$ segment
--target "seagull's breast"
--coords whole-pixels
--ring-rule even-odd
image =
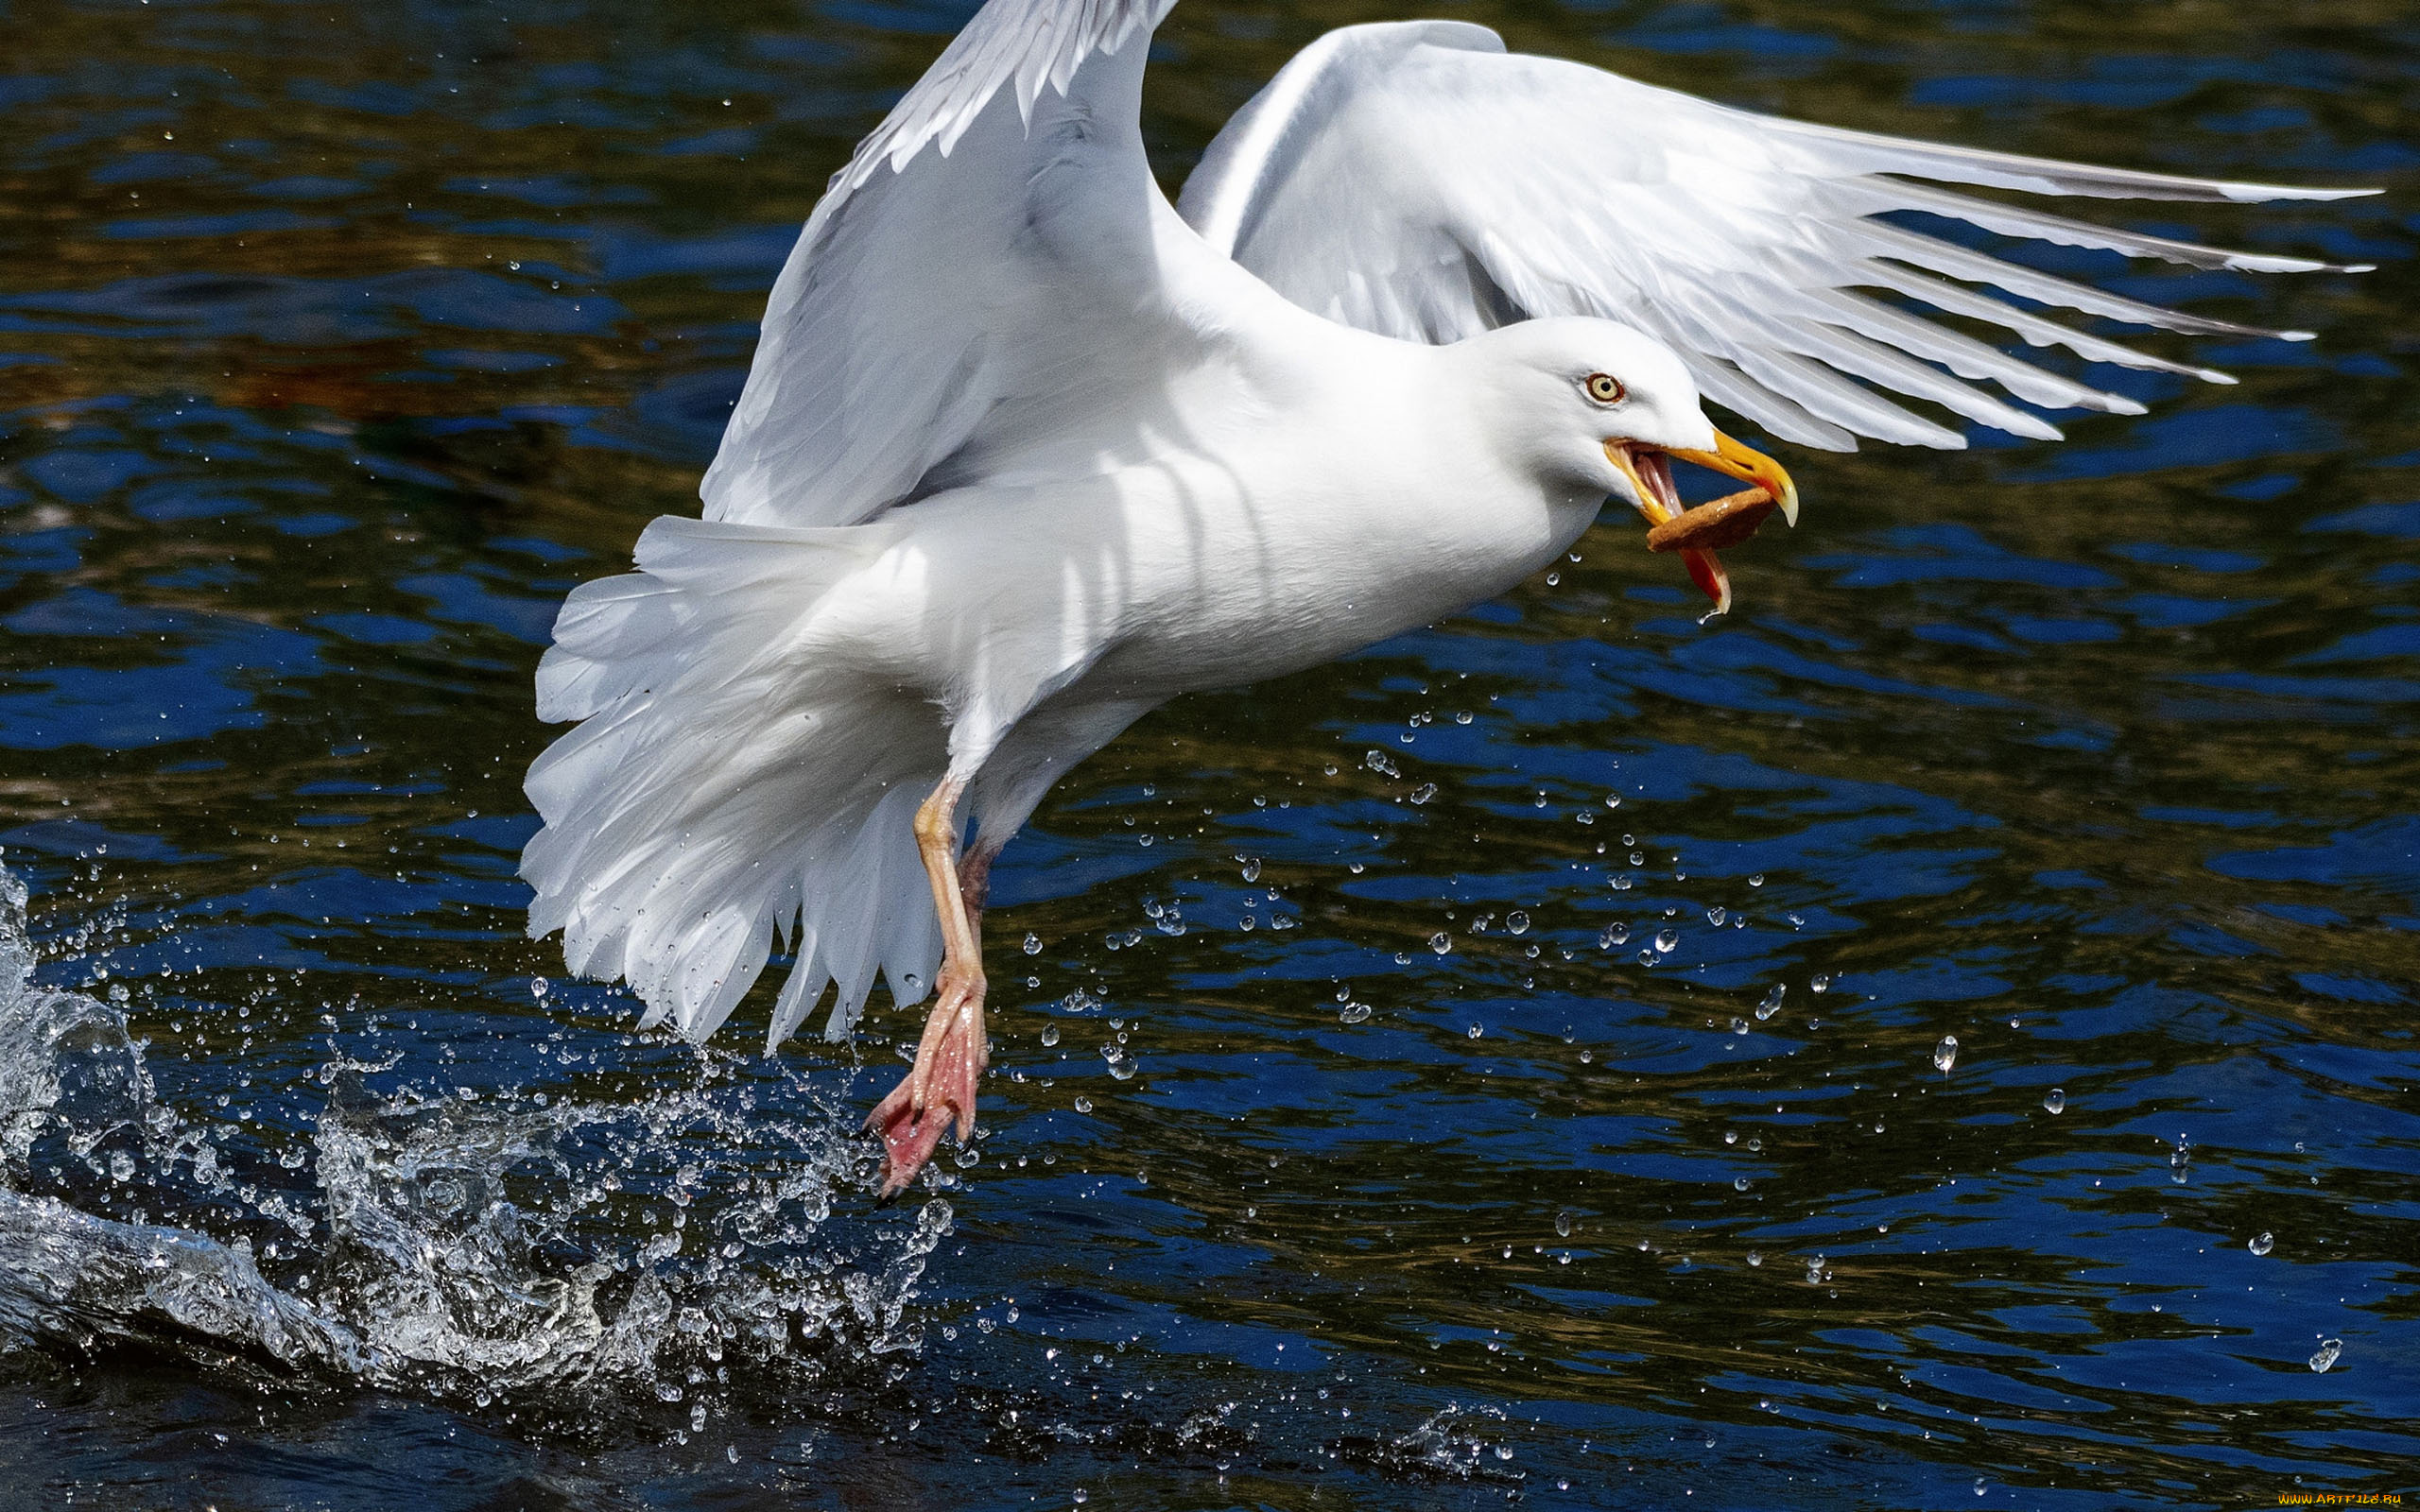
[[[1596,506],[1551,500],[1495,460],[1466,418],[1423,405],[1421,390],[1390,374],[1385,350],[1368,372],[1328,363],[1305,382],[1213,383],[1167,395],[1144,438],[1086,469],[1000,476],[922,500],[864,529],[891,531],[892,542],[856,582],[857,644],[877,648],[884,672],[954,704],[1009,688],[1049,688],[1077,700],[1160,700],[1189,691],[1250,682],[1319,664],[1503,592],[1550,560],[1585,528]]]
[[[1557,505],[1499,467],[1475,436],[1459,423],[1400,423],[1393,409],[1346,404],[1268,417],[1216,445],[1177,453],[1119,475],[1106,518],[1131,588],[1118,644],[1103,656],[1097,676],[1147,696],[1250,681],[1314,666],[1503,592],[1564,550],[1596,511]]]

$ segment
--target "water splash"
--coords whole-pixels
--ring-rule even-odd
[[[304,1176],[298,1151],[274,1163],[237,1126],[190,1119],[162,1099],[122,1009],[112,1002],[36,985],[23,884],[0,869],[0,1340],[78,1354],[133,1345],[272,1375],[357,1383],[487,1405],[544,1391],[550,1414],[724,1399],[751,1382],[778,1388],[917,1351],[923,1336],[911,1305],[929,1256],[953,1226],[951,1206],[936,1196],[912,1214],[866,1217],[837,1200],[870,1180],[873,1158],[810,1088],[797,1100],[827,1116],[796,1123],[757,1117],[753,1098],[702,1057],[696,1082],[636,1106],[372,1092],[368,1078],[389,1068],[338,1058],[320,1071],[327,1096]]]

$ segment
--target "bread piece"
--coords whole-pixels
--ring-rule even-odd
[[[1688,549],[1708,550],[1730,547],[1749,539],[1778,505],[1761,487],[1718,498],[1690,509],[1651,529],[1646,540],[1651,552],[1668,553]]]

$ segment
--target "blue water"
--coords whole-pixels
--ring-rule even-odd
[[[0,1488],[35,1506],[459,1507],[2190,1507],[2275,1504],[2280,1491],[2420,1491],[2420,480],[2411,128],[2420,31],[2398,7],[1716,4],[1447,8],[1512,40],[1737,102],[1844,125],[2176,171],[2387,185],[2382,198],[2275,209],[2100,205],[2091,212],[2167,233],[2381,265],[2368,276],[2197,275],[2050,248],[2022,255],[2121,291],[2319,339],[2148,344],[2236,372],[2235,388],[2093,369],[2151,416],[2066,418],[2066,444],[1787,455],[1806,513],[1731,557],[1740,610],[1720,623],[1620,519],[1510,598],[1286,682],[1170,705],[1065,781],[1003,862],[990,930],[997,1041],[979,1144],[885,1208],[857,1125],[921,1027],[878,998],[856,1047],[756,1051],[763,1003],[706,1052],[631,1029],[634,1005],[522,936],[531,671],[562,593],[621,567],[646,519],[691,509],[778,263],[828,173],[965,17],[964,5],[6,3],[0,33],[0,862],[27,890],[26,936],[0,916]],[[1162,34],[1146,129],[1171,187],[1230,110],[1320,30],[1396,11],[1184,3]]]

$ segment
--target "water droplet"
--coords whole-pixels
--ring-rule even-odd
[[[1074,1489],[1072,1496],[1072,1501],[1080,1505],[1088,1500],[1088,1492],[1084,1487],[1079,1486]]]
[[[1763,1255],[1757,1251],[1750,1251],[1746,1256],[1746,1263],[1752,1267],[1760,1267],[1764,1261]]]
[[[1440,931],[1430,936],[1427,942],[1429,948],[1435,953],[1442,955],[1450,952],[1453,944],[1447,932]]]
[[[1711,925],[1720,927],[1728,917],[1727,910],[1720,906],[1708,906],[1705,911],[1705,917]]]
[[[1366,751],[1363,765],[1367,768],[1390,777],[1399,776],[1399,769],[1391,755],[1380,749],[1374,748]]]
[[[1821,994],[1827,992],[1832,985],[1832,977],[1826,973],[1818,973],[1810,980],[1809,988],[1812,993]]]
[[[1668,928],[1658,932],[1652,942],[1656,952],[1660,954],[1668,954],[1677,948],[1679,937],[1677,931]]]
[[[1639,964],[1643,966],[1654,966],[1658,958],[1654,951],[1650,948],[1640,950],[1636,958]]]
[[[1608,795],[1604,800],[1605,809],[1612,810],[1619,809],[1623,800],[1619,795]]]
[[[1574,1215],[1568,1209],[1557,1212],[1554,1225],[1557,1236],[1568,1238],[1574,1229]]]
[[[2308,1363],[2312,1372],[2325,1373],[2338,1361],[2342,1349],[2342,1341],[2339,1339],[2327,1339],[2323,1342],[2318,1349],[2309,1359]]]
[[[1044,943],[1038,935],[1028,932],[1023,938],[1022,947],[1024,954],[1030,955],[1038,954],[1042,951]]]
[[[1747,880],[1748,885],[1754,888],[1758,888],[1765,885],[1766,879],[1765,875],[1761,873],[1750,874]]]
[[[130,1154],[123,1150],[112,1151],[109,1160],[109,1168],[113,1181],[121,1184],[131,1180],[135,1174],[135,1163]]]
[[[1626,922],[1616,921],[1606,926],[1600,934],[1598,942],[1600,949],[1613,949],[1626,944],[1630,936],[1630,929]]]
[[[1046,1047],[1058,1045],[1062,1038],[1060,1028],[1055,1022],[1044,1025],[1040,1036],[1041,1043]]]
[[[1743,1176],[1735,1179],[1733,1184],[1736,1191],[1744,1193],[1750,1189],[1750,1181],[1747,1177]]]
[[[548,979],[543,976],[532,978],[530,988],[533,999],[544,1000],[551,988]]]
[[[1725,1144],[1737,1144],[1738,1137],[1736,1130],[1726,1130],[1723,1137]]]
[[[2273,1246],[2273,1235],[2269,1232],[2263,1232],[2248,1242],[2247,1247],[2254,1256],[2265,1256],[2271,1253]]]
[[[1409,800],[1415,805],[1425,804],[1432,799],[1438,792],[1437,783],[1427,782],[1415,787],[1409,796]]]
[[[1074,1100],[1073,1107],[1075,1111],[1081,1113],[1088,1113],[1092,1111],[1095,1106],[1092,1100],[1087,1096],[1079,1094]]]
[[[1646,859],[1644,851],[1633,850],[1629,856],[1629,863],[1634,866],[1644,866]]]
[[[1340,1021],[1349,1024],[1359,1023],[1369,1020],[1373,1012],[1372,1006],[1366,1003],[1349,1002],[1341,1008],[1339,1015]]]
[[[1749,1032],[1750,1026],[1748,1022],[1744,1019],[1735,1017],[1730,1020],[1730,1030],[1733,1035],[1743,1035]]]
[[[2042,1105],[2047,1111],[2054,1115],[2062,1113],[2066,1104],[2066,1096],[2063,1089],[2054,1087],[2046,1094]]]
[[[1256,883],[1261,875],[1262,862],[1258,857],[1244,857],[1242,861],[1241,874],[1242,880],[1248,884]]]
[[[1507,915],[1505,921],[1508,931],[1514,936],[1522,935],[1530,929],[1531,921],[1526,912],[1515,910]]]
[[[1754,1016],[1759,1022],[1772,1018],[1781,1008],[1786,993],[1786,987],[1776,983],[1759,1002],[1754,1011]]]
[[[1468,1038],[1475,1040],[1482,1038],[1484,1032],[1483,1025],[1478,1022],[1474,1022],[1468,1026],[1467,1034]]]
[[[1944,1036],[1933,1052],[1932,1060],[1937,1070],[1945,1074],[1951,1069],[1955,1062],[1959,1048],[1959,1040],[1953,1036]]]

